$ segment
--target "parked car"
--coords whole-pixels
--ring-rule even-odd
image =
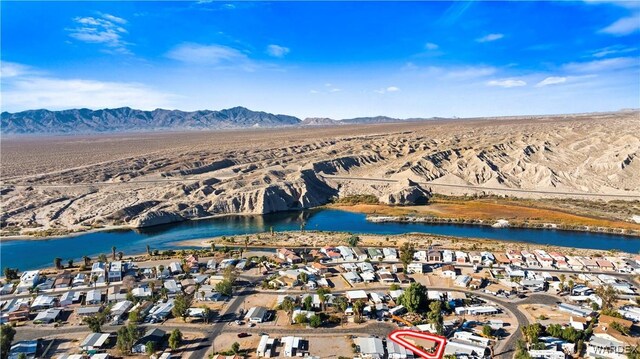
[[[251,335],[245,332],[237,334],[237,337],[240,338],[244,338],[249,336]]]

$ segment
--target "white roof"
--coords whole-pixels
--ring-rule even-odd
[[[56,298],[44,295],[39,295],[41,296],[36,297],[34,301],[31,305],[31,307],[46,306],[50,306],[54,304]]]
[[[384,354],[384,349],[383,344],[381,339],[377,338],[367,338],[359,337],[354,339],[355,344],[360,348],[360,353],[364,355],[372,355],[375,357],[382,357]]]
[[[363,290],[354,290],[352,291],[347,291],[346,293],[346,297],[352,300],[355,299],[368,299],[367,293]]]
[[[102,296],[102,292],[98,290],[91,290],[87,292],[86,297],[86,301],[100,301]]]

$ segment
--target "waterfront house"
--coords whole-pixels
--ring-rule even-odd
[[[110,263],[108,273],[108,281],[111,282],[117,282],[122,281],[123,273],[123,265],[122,261],[114,261]]]
[[[384,259],[388,261],[394,261],[398,259],[397,254],[397,250],[393,248],[389,248],[385,247],[382,251],[384,256]]]
[[[442,255],[440,251],[436,250],[429,250],[427,253],[427,260],[430,262],[438,262],[436,263],[442,262]]]
[[[357,247],[353,248],[352,249],[354,255],[354,258],[359,261],[364,261],[368,259],[368,255],[367,255],[366,251],[361,248]]]
[[[456,259],[456,263],[460,264],[464,264],[469,262],[469,257],[467,253],[460,251],[456,251],[455,254]]]

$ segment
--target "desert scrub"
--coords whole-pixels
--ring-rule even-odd
[[[379,201],[377,197],[373,195],[363,194],[357,195],[351,195],[339,198],[335,198],[331,201],[335,204],[349,205],[362,204],[379,204]]]

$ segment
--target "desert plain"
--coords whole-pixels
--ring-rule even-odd
[[[258,214],[331,205],[368,213],[468,218],[493,220],[513,215],[521,220],[617,227],[639,230],[640,197],[640,138],[636,129],[640,128],[640,114],[637,110],[620,112],[572,115],[436,120],[413,122],[217,131],[122,133],[92,135],[3,137],[1,145],[2,235],[7,236],[44,236],[118,226],[141,227],[226,214]],[[339,199],[365,195],[378,203],[340,203]],[[430,197],[429,205],[414,206],[411,198]]]

